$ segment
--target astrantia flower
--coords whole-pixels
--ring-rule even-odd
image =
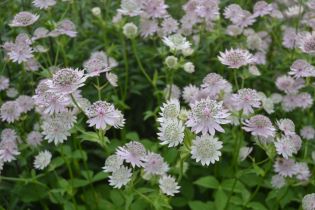
[[[159,29],[158,22],[155,20],[153,20],[145,18],[141,18],[140,23],[140,33],[142,37],[146,38],[146,37],[154,35],[158,30]]]
[[[15,98],[19,93],[17,89],[12,87],[10,89],[9,87],[6,91],[6,95],[10,98]]]
[[[286,119],[281,119],[276,123],[279,129],[283,132],[284,132],[285,135],[291,135],[295,134],[295,125],[292,120],[288,119],[284,118]]]
[[[143,1],[143,5],[142,8],[145,13],[145,16],[155,18],[160,18],[167,14],[166,8],[167,10],[168,6],[164,3],[164,0],[145,0],[147,1]]]
[[[50,83],[49,84],[49,88],[50,88],[49,92],[51,92],[59,94],[70,94],[74,92],[79,88],[83,86],[86,79],[86,76],[84,75],[84,71],[83,71],[76,69],[69,68],[59,69],[56,73],[55,72],[52,79]]]
[[[315,34],[314,32],[310,33],[309,32],[305,32],[303,33],[298,35],[298,37],[297,42],[300,49],[304,52],[310,54],[314,54],[315,52]]]
[[[33,0],[33,2],[32,2],[34,6],[40,9],[48,9],[50,7],[55,5],[56,4],[56,0]]]
[[[269,118],[263,115],[256,115],[252,117],[244,122],[243,121],[244,126],[242,127],[245,131],[250,132],[254,136],[264,137],[266,138],[270,137],[274,137],[275,133],[275,129],[276,130],[272,124],[272,123]]]
[[[20,95],[16,100],[18,103],[21,109],[21,112],[24,113],[25,113],[33,109],[34,107],[34,102],[32,98],[32,97],[24,95]]]
[[[191,148],[191,152],[192,158],[196,160],[196,162],[201,162],[202,165],[207,165],[214,164],[217,160],[218,162],[221,155],[221,153],[220,149],[224,146],[222,146],[222,142],[218,140],[218,138],[208,135],[210,134],[206,134],[201,136],[202,137],[197,136],[195,140],[193,140]]]
[[[307,140],[311,140],[315,138],[315,129],[311,126],[305,126],[301,129],[300,133],[303,138]]]
[[[293,76],[295,78],[307,77],[315,75],[314,74],[315,68],[310,64],[306,61],[301,59],[297,59],[299,60],[294,61],[290,68],[290,72],[288,74]]]
[[[111,104],[105,101],[99,101],[95,102],[85,110],[86,113],[89,119],[87,122],[89,125],[91,127],[95,125],[97,129],[106,129],[110,126],[112,126],[116,128],[120,128],[124,126],[124,122],[125,122],[123,115],[119,110],[115,109],[114,105]]]
[[[176,33],[178,29],[178,25],[179,25],[177,21],[176,19],[175,21],[175,19],[171,17],[168,17],[164,19],[161,25],[162,25],[162,29],[163,35],[168,35],[172,33]]]
[[[148,153],[143,160],[144,162],[143,166],[144,170],[145,173],[149,175],[164,175],[169,169],[169,168],[168,164],[164,162],[164,160],[161,155],[154,153]]]
[[[4,76],[0,76],[0,91],[5,90],[9,87],[9,79],[8,78]]]
[[[4,103],[3,103],[0,109],[0,116],[2,121],[6,122],[11,123],[19,119],[21,115],[22,111],[22,110],[18,102],[14,101],[8,101]]]
[[[77,33],[75,24],[71,21],[67,19],[66,19],[57,23],[56,29],[55,29],[49,33],[50,36],[55,37],[59,36],[60,35],[66,35],[73,38],[74,37],[76,37]]]
[[[278,189],[283,188],[281,187],[285,186],[286,182],[285,178],[283,176],[279,175],[274,175],[273,177],[272,175],[271,183],[273,188]]]
[[[176,99],[171,99],[162,105],[161,110],[159,114],[160,116],[157,120],[158,122],[162,122],[166,120],[170,120],[175,119],[177,118],[180,112],[180,105],[178,100]]]
[[[124,15],[133,16],[137,16],[141,14],[142,12],[142,0],[122,0],[120,5],[120,9],[119,7],[118,12]]]
[[[106,72],[105,76],[107,80],[111,86],[116,87],[118,86],[117,81],[118,83],[118,76],[115,74],[111,72]]]
[[[10,162],[16,159],[16,156],[20,154],[20,152],[18,150],[17,144],[16,140],[6,139],[2,139],[0,143],[0,159],[4,162]]]
[[[244,161],[252,151],[253,149],[253,147],[241,147],[239,153],[239,159],[240,161]]]
[[[135,38],[138,34],[138,27],[133,23],[126,23],[123,27],[123,33],[127,38],[131,39]]]
[[[36,146],[40,145],[43,139],[43,137],[41,133],[37,131],[33,131],[28,134],[26,139],[28,144],[35,147]]]
[[[184,87],[183,90],[183,94],[182,96],[186,103],[193,103],[195,100],[196,93],[199,92],[199,88],[197,86],[193,85],[190,84],[190,85]]]
[[[32,41],[33,41],[44,38],[48,37],[48,34],[49,32],[46,28],[40,27],[36,29],[33,34]]]
[[[163,193],[169,196],[174,196],[174,194],[179,193],[180,186],[178,186],[178,184],[175,179],[171,176],[167,175],[163,176],[159,179],[159,186],[160,188]]]
[[[132,165],[132,167],[139,166],[137,167],[143,166],[143,160],[147,154],[146,151],[145,147],[140,143],[135,141],[132,141],[123,146],[118,148],[116,154],[121,158]]]
[[[168,147],[174,147],[178,145],[183,142],[184,136],[184,131],[185,127],[183,125],[181,121],[175,119],[173,120],[166,120],[161,123],[161,127],[159,127],[158,139],[162,141],[161,144],[164,145],[168,145]]]
[[[268,2],[263,1],[260,1],[256,2],[253,9],[254,11],[254,15],[257,16],[263,16],[267,15],[271,13],[273,9],[272,5],[267,3]]]
[[[119,169],[114,171],[110,177],[109,175],[109,185],[113,186],[113,188],[117,188],[119,189],[123,186],[127,184],[130,180],[132,175],[131,171],[132,170],[127,167],[123,166],[122,165]]]
[[[210,97],[213,97],[220,93],[222,91],[226,93],[230,92],[231,90],[231,84],[220,75],[215,73],[209,73],[205,78],[204,76],[203,82],[201,86],[202,88],[207,89],[207,93],[208,92]]]
[[[34,167],[37,169],[42,170],[48,166],[51,161],[52,156],[50,152],[46,150],[41,152],[35,157],[34,163]]]
[[[234,23],[236,23],[240,21],[242,17],[243,13],[242,12],[242,8],[237,4],[232,4],[228,5],[228,6],[224,8],[224,12],[223,14],[225,18],[230,20]]]
[[[180,34],[173,34],[175,35],[171,35],[167,37],[164,37],[163,39],[163,43],[167,46],[173,51],[180,51],[184,50],[188,48],[190,48],[191,45],[189,41],[187,41],[185,37],[184,37]]]
[[[1,133],[0,139],[3,140],[16,141],[17,139],[17,134],[13,129],[5,128],[7,129],[3,129]]]
[[[120,156],[116,155],[112,155],[110,156],[106,159],[104,167],[102,168],[104,171],[105,172],[113,172],[117,170],[122,166],[123,162],[123,160]]]
[[[291,177],[296,174],[297,174],[297,169],[295,161],[291,159],[277,158],[276,163],[275,161],[274,168],[275,172],[276,172],[280,175],[286,177]]]
[[[39,17],[39,15],[36,15],[26,11],[22,11],[24,12],[19,12],[19,13],[15,15],[12,21],[9,25],[12,27],[23,27],[31,25],[37,21]]]
[[[225,50],[225,52],[220,52],[220,56],[218,56],[219,61],[223,64],[229,66],[227,67],[237,69],[240,68],[242,66],[248,65],[254,61],[253,55],[248,52],[247,50],[239,49],[231,49],[229,50]]]
[[[233,99],[236,105],[237,110],[243,110],[243,113],[247,115],[248,114],[250,114],[254,112],[253,108],[259,108],[261,104],[261,100],[256,90],[252,89],[245,88],[243,89],[238,90],[237,94],[234,95]]]
[[[288,158],[292,156],[293,154],[297,153],[296,146],[295,148],[294,141],[289,137],[283,136],[283,137],[279,139],[275,142],[274,142],[276,149],[277,153],[287,159]]]
[[[97,52],[95,52],[91,54],[90,58],[83,64],[84,67],[88,73],[88,76],[97,76],[101,73],[106,72],[111,70],[111,68],[115,67],[118,65],[116,60],[108,56],[105,52],[101,51]]]
[[[308,166],[307,163],[302,162],[300,163],[296,163],[297,171],[296,177],[298,180],[305,181],[309,180],[309,179],[311,176],[312,175]]]
[[[303,197],[302,204],[304,210],[315,210],[315,193],[311,193],[313,194],[308,194]]]
[[[223,102],[218,102],[209,98],[205,99],[202,99],[199,101],[194,102],[196,103],[191,104],[191,111],[188,117],[188,122],[187,120],[186,125],[192,129],[195,133],[199,133],[201,132],[205,135],[208,131],[211,135],[215,135],[215,131],[224,132],[223,128],[219,125],[222,124],[226,124],[230,122],[231,121],[227,118],[230,114],[227,110],[223,108]]]
[[[170,84],[166,85],[165,89],[163,90],[165,99],[179,99],[181,94],[181,92],[180,88],[176,85],[175,84],[169,85]]]
[[[313,98],[309,93],[305,92],[301,93],[299,93],[296,97],[297,107],[304,109],[310,108],[312,106],[313,102]]]
[[[46,141],[47,139],[49,143],[54,142],[55,145],[57,145],[64,142],[70,134],[69,129],[64,125],[62,121],[58,120],[58,118],[49,118],[43,122],[42,126],[41,126],[43,130],[42,133],[45,137]]]

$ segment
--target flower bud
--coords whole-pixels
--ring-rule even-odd
[[[193,73],[195,71],[195,67],[193,63],[189,62],[185,63],[183,67],[186,72],[189,73]]]
[[[91,9],[92,14],[95,16],[100,16],[101,14],[101,9],[99,7],[95,7]]]
[[[167,58],[166,56],[165,63],[166,64],[168,68],[173,69],[177,66],[178,62],[178,59],[174,56],[168,56]]]
[[[124,25],[123,28],[123,33],[126,37],[130,39],[135,38],[138,34],[138,27],[133,23],[128,23]]]

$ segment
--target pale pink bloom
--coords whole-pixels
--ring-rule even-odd
[[[257,52],[253,55],[253,59],[252,64],[258,64],[262,65],[266,64],[266,53],[264,52]]]
[[[39,146],[41,143],[43,139],[43,137],[41,133],[37,131],[33,131],[28,134],[26,139],[28,144],[34,147]]]
[[[141,18],[140,23],[140,33],[142,37],[147,38],[149,36],[151,36],[155,34],[158,30],[159,29],[158,24],[156,20],[152,20],[145,18]]]
[[[262,137],[266,138],[270,137],[274,137],[275,133],[276,130],[272,124],[272,123],[269,118],[263,115],[256,115],[252,117],[244,122],[243,121],[244,126],[242,127],[245,131],[250,132],[254,136]]]
[[[220,75],[215,73],[209,73],[203,80],[203,82],[201,86],[202,88],[207,89],[207,93],[209,93],[209,96],[212,98],[218,94],[222,92],[227,93],[231,92],[232,89],[231,84]]]
[[[21,153],[18,150],[17,144],[16,140],[8,139],[2,139],[0,143],[0,160],[2,160],[4,162],[10,162],[16,159],[16,155],[17,156]]]
[[[312,55],[315,54],[315,34],[313,31],[312,33],[308,32],[305,32],[298,35],[297,44],[298,42],[298,47],[304,52]]]
[[[0,91],[8,89],[10,81],[9,78],[8,78],[4,76],[0,76]]]
[[[302,6],[298,5],[294,5],[289,7],[284,11],[285,15],[289,18],[294,17],[296,17],[303,13],[303,9],[304,10]]]
[[[137,16],[141,14],[142,13],[142,9],[143,3],[142,5],[143,0],[122,0],[120,6],[121,7],[117,10],[119,15],[120,14],[130,16]]]
[[[301,129],[300,133],[303,138],[307,140],[311,140],[315,138],[315,129],[311,126],[305,126]]]
[[[249,64],[253,62],[254,61],[253,57],[254,56],[247,51],[248,50],[238,49],[231,49],[229,50],[225,50],[225,52],[220,52],[220,56],[218,56],[219,61],[223,64],[229,66],[227,67],[237,69],[241,67]]]
[[[163,90],[165,99],[179,99],[181,95],[181,91],[179,87],[178,86],[174,84],[170,85],[168,85],[170,84],[166,85],[165,89]]]
[[[34,57],[27,60],[27,61],[23,63],[24,68],[28,71],[38,71],[40,67],[40,64]]]
[[[186,103],[193,103],[195,101],[195,97],[196,93],[200,92],[199,91],[199,88],[197,86],[193,85],[189,84],[191,85],[186,86],[183,88],[183,92],[182,96]]]
[[[271,183],[273,188],[278,189],[283,188],[281,187],[285,186],[286,182],[285,178],[283,176],[279,175],[276,175],[272,176],[272,178]]]
[[[293,95],[289,94],[291,95],[286,95],[283,97],[281,105],[284,110],[288,112],[293,110],[299,106],[297,101],[298,97],[295,95]]]
[[[147,153],[145,147],[140,143],[135,141],[131,141],[123,146],[118,148],[116,152],[116,155],[132,165],[132,167],[138,166],[139,167],[143,166],[143,160],[145,157]]]
[[[178,29],[178,25],[179,25],[177,21],[177,20],[173,19],[175,18],[170,17],[166,17],[165,19],[164,17],[162,24],[161,23],[162,27],[161,29],[164,36],[167,35],[169,35],[173,33],[176,33]]]
[[[40,27],[38,28],[34,31],[32,39],[33,41],[44,38],[48,37],[48,34],[49,32],[46,28]]]
[[[298,172],[298,168],[294,160],[291,159],[277,158],[276,163],[275,161],[274,168],[275,172],[276,172],[280,175],[286,177],[292,177],[292,176],[297,174]]]
[[[119,156],[115,154],[116,155],[112,155],[108,157],[107,158],[105,162],[105,163],[104,167],[101,168],[105,171],[103,172],[113,172],[119,169],[123,164],[123,159]]]
[[[54,6],[56,4],[56,0],[33,0],[33,2],[32,2],[34,6],[40,9],[48,9],[50,7]]]
[[[33,24],[38,20],[39,16],[26,11],[22,11],[15,15],[13,19],[9,25],[12,27],[23,27],[28,26]]]
[[[303,92],[304,93],[299,93],[296,97],[298,107],[302,108],[303,109],[311,108],[311,107],[313,104],[313,99],[311,95],[309,93]]]
[[[22,110],[18,102],[14,101],[8,101],[4,103],[3,103],[0,109],[0,116],[2,121],[5,122],[11,123],[19,119],[21,115],[22,111]]]
[[[276,123],[278,127],[284,134],[288,136],[291,135],[295,134],[295,125],[293,121],[289,119],[284,118],[286,119],[281,119],[278,121]]]
[[[315,208],[315,193],[310,193],[312,194],[308,194],[304,196],[302,202],[302,206],[304,210],[314,210]]]
[[[105,76],[107,80],[111,86],[116,87],[118,86],[118,76],[115,74],[111,72],[106,72]]]
[[[16,103],[17,101],[21,109],[22,114],[23,113],[25,113],[33,109],[34,107],[34,99],[33,101],[32,97],[24,95],[21,95],[16,99]]]
[[[256,16],[252,14],[248,11],[246,10],[242,10],[242,15],[240,15],[240,21],[239,19],[237,23],[235,20],[234,24],[237,25],[242,28],[245,28],[252,25],[256,22]]]
[[[289,76],[285,75],[281,76],[276,79],[276,85],[278,89],[283,91],[288,94],[295,93],[297,93],[299,89],[303,88],[304,86],[304,80],[302,79],[295,79]]]
[[[263,16],[267,15],[271,13],[273,9],[272,5],[267,3],[268,2],[263,1],[259,1],[257,2],[256,2],[253,9],[254,11],[254,16]]]
[[[309,180],[311,176],[312,175],[310,170],[307,164],[308,163],[301,162],[303,163],[296,163],[297,172],[296,177],[298,180],[305,181]]]
[[[144,3],[143,4],[142,9],[145,14],[144,16],[148,17],[157,18],[161,18],[167,14],[167,10],[165,10],[169,7],[164,3],[164,0],[146,0],[142,2]]]
[[[174,194],[179,193],[180,186],[178,186],[178,184],[175,179],[175,178],[168,175],[164,175],[166,176],[162,176],[159,180],[159,187],[161,191],[165,194],[169,196],[174,196]]]
[[[89,119],[88,118],[87,124],[88,122],[90,127],[91,127],[95,125],[97,129],[107,129],[111,126],[115,127],[116,128],[120,128],[124,126],[125,121],[123,115],[119,110],[115,109],[114,105],[111,104],[105,101],[98,101],[96,102],[95,102],[85,110],[86,113]]]
[[[211,135],[215,135],[215,131],[224,132],[224,129],[219,125],[222,124],[227,124],[231,121],[228,118],[230,114],[227,110],[223,108],[223,102],[218,102],[209,98],[205,99],[201,99],[200,101],[197,101],[190,105],[191,107],[191,111],[190,111],[186,125],[191,128],[193,132],[198,133],[203,132],[201,133],[205,134],[209,132]]]
[[[43,131],[42,130],[42,134],[46,137],[44,137],[49,143],[54,142],[55,145],[57,145],[64,142],[67,138],[67,137],[71,135],[68,127],[66,126],[65,126],[64,122],[57,118],[48,118],[47,120],[46,118],[41,127]]]
[[[225,18],[231,20],[234,24],[239,22],[241,19],[243,15],[242,11],[242,7],[241,9],[240,5],[236,4],[232,4],[224,8],[224,12],[223,14]]]
[[[10,98],[15,98],[19,93],[17,89],[13,87],[9,88],[6,90],[6,95]]]
[[[243,30],[242,28],[236,25],[230,25],[228,26],[227,26],[226,30],[226,34],[232,36],[237,36],[241,34],[242,34]]]
[[[197,6],[195,10],[196,14],[200,17],[205,19],[206,23],[211,23],[211,21],[216,20],[219,16],[219,1],[215,0],[202,0],[204,1],[199,1]]]
[[[295,143],[293,139],[289,136],[283,136],[283,137],[279,139],[275,142],[274,142],[277,153],[287,159],[287,158],[292,157],[292,155],[297,153],[298,151],[295,145]]]
[[[165,163],[165,162],[161,155],[155,153],[149,152],[143,159],[144,163],[143,164],[144,172],[149,175],[164,175],[169,169],[169,167],[167,163]]]
[[[113,68],[117,66],[118,64],[116,60],[108,56],[105,52],[101,51],[99,51],[91,54],[90,58],[86,61],[85,61],[83,65],[87,72],[88,72],[88,76],[97,76],[101,73],[109,71]]]
[[[16,141],[18,137],[16,132],[15,131],[15,130],[8,128],[4,129],[3,129],[1,133],[1,137],[0,139],[4,140],[15,141]]]
[[[298,37],[295,29],[291,27],[286,27],[283,33],[282,45],[287,48],[292,49],[296,46],[296,42],[297,38]]]
[[[233,97],[234,103],[236,104],[236,108],[238,111],[243,110],[243,112],[245,115],[250,114],[254,112],[253,108],[259,108],[261,105],[261,100],[259,95],[256,90],[252,89],[244,88],[239,90],[238,90],[237,94],[234,94]]]
[[[298,78],[305,77],[314,76],[315,74],[315,68],[310,64],[306,61],[302,59],[297,59],[299,60],[293,61],[295,62],[291,65],[290,70],[288,74],[294,77],[294,78]]]
[[[49,83],[48,81],[49,91],[47,92],[50,92],[58,94],[70,94],[74,92],[79,88],[83,86],[85,81],[87,77],[84,75],[84,71],[79,70],[77,69],[67,68],[63,68],[54,73],[53,77]]]
[[[67,19],[66,19],[57,23],[56,29],[55,29],[49,33],[50,36],[55,37],[59,36],[60,35],[66,35],[73,38],[74,37],[76,37],[77,33],[75,24],[71,21]]]

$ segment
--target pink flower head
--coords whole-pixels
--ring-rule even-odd
[[[253,108],[259,108],[261,104],[261,100],[256,90],[252,89],[244,88],[245,89],[240,89],[237,94],[233,95],[233,100],[236,106],[237,110],[243,110],[243,112],[245,115],[250,114],[254,112]]]
[[[225,50],[225,52],[220,52],[220,56],[218,56],[219,61],[223,64],[227,66],[229,67],[227,68],[232,68],[237,69],[241,67],[249,64],[253,62],[254,61],[253,57],[254,56],[247,51],[248,50],[236,49],[232,49],[228,50]]]
[[[122,114],[119,110],[115,109],[114,105],[111,104],[105,101],[98,101],[96,102],[95,102],[85,110],[86,113],[89,118],[90,119],[86,122],[90,124],[88,125],[91,127],[95,125],[97,129],[108,129],[109,126],[112,126],[116,128],[120,128],[124,125],[124,121],[125,121]]]
[[[263,115],[256,115],[252,117],[244,122],[243,121],[244,126],[242,127],[245,131],[250,132],[253,136],[257,136],[266,138],[270,137],[274,137],[275,133],[275,129],[276,130],[272,124],[272,123],[269,118]]]
[[[191,104],[191,112],[189,113],[188,120],[185,124],[192,129],[195,133],[199,133],[201,132],[205,135],[208,131],[211,135],[215,135],[215,131],[224,132],[224,129],[219,125],[222,124],[226,124],[230,122],[228,118],[230,114],[227,110],[222,107],[223,102],[218,102],[209,98],[206,99],[202,99],[199,101],[194,102],[196,103]]]
[[[146,150],[142,144],[138,142],[134,141],[132,141],[123,146],[118,148],[116,154],[128,163],[129,163],[133,166],[132,167],[138,166],[139,167],[143,166],[143,159],[145,158],[146,154]]]

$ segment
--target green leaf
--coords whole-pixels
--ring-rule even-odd
[[[215,193],[214,198],[215,196],[215,205],[217,210],[224,210],[225,207],[227,203],[227,198],[228,200],[227,196],[223,190],[224,189],[219,188]]]
[[[211,210],[215,209],[214,206],[212,202],[208,202],[206,203],[199,201],[190,201],[189,204],[190,209],[193,210]]]
[[[130,132],[126,134],[126,139],[129,140],[138,141],[140,139],[138,134],[135,132]]]
[[[267,210],[267,208],[265,206],[258,202],[251,202],[246,206],[249,207],[254,210]]]
[[[220,185],[216,178],[212,176],[205,176],[207,177],[203,177],[194,182],[194,184],[207,188],[213,189],[217,189],[219,186]]]
[[[98,173],[93,177],[92,181],[95,182],[106,179],[109,175],[109,174],[104,172],[100,172]]]

